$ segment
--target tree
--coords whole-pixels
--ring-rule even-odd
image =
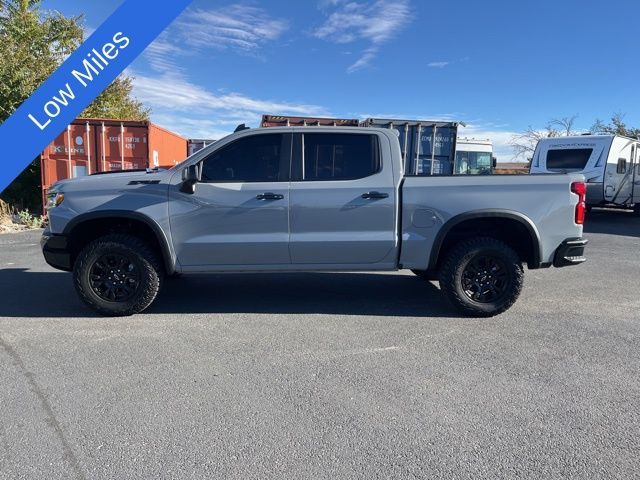
[[[598,119],[591,128],[590,131],[593,134],[620,135],[635,138],[640,138],[640,128],[628,127],[624,121],[624,114],[620,113],[616,113],[611,117],[611,121],[608,124]]]
[[[6,120],[58,67],[83,41],[82,16],[66,17],[58,12],[44,12],[41,8],[42,0],[0,0],[0,122]],[[150,111],[132,96],[132,78],[121,74],[82,114],[82,116],[136,120],[148,119]],[[40,203],[40,164],[38,158],[2,193],[2,199],[25,208],[37,208]]]
[[[88,118],[110,118],[126,120],[148,120],[150,112],[142,103],[132,96],[133,84],[133,78],[123,75],[117,78],[82,112],[81,117]]]
[[[575,135],[574,126],[577,115],[569,117],[565,117],[558,119],[554,119],[547,123],[546,127],[541,130],[536,130],[530,126],[521,134],[514,135],[511,140],[511,145],[514,150],[515,157],[525,157],[530,161],[539,140],[546,138],[551,138],[565,136]]]
[[[57,12],[42,15],[39,9],[41,0],[7,0],[0,3],[0,121],[6,120],[25,99],[29,97],[38,86],[55,71],[62,62],[82,41],[83,33],[81,25],[82,17],[74,17],[68,18]]]

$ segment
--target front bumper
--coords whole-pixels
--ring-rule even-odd
[[[40,243],[45,260],[49,265],[57,269],[65,271],[71,271],[72,267],[71,254],[69,248],[68,238],[64,235],[60,235],[52,234],[47,228],[43,233]]]
[[[572,238],[564,241],[556,251],[553,263],[555,267],[562,267],[581,264],[585,262],[586,258],[584,255],[584,251],[587,244],[588,240],[584,238]]]

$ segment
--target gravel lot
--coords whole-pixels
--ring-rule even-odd
[[[169,281],[156,304],[147,313],[130,318],[96,318],[76,297],[69,275],[46,267],[38,248],[39,232],[0,235],[0,479],[253,478],[475,478],[639,478],[640,465],[640,220],[622,212],[594,212],[588,221],[588,263],[578,268],[527,271],[524,295],[512,310],[497,318],[482,320],[460,318],[444,301],[436,287],[408,274],[301,274],[201,276]]]

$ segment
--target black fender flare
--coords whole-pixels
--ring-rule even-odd
[[[497,218],[513,220],[525,227],[529,234],[533,245],[533,263],[529,263],[529,268],[534,269],[540,268],[542,255],[540,234],[534,223],[525,215],[516,211],[500,209],[487,209],[463,213],[453,217],[444,224],[436,236],[431,253],[428,266],[428,270],[435,270],[438,262],[441,249],[448,234],[454,227],[466,221],[470,220],[486,218],[488,219]]]
[[[122,210],[101,210],[81,214],[71,220],[64,228],[63,233],[67,238],[72,239],[72,231],[83,223],[89,221],[100,219],[116,219],[120,218],[142,222],[152,230],[160,247],[167,274],[171,275],[175,272],[176,258],[170,243],[164,231],[157,222],[147,215],[137,212]]]

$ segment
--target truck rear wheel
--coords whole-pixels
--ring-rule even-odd
[[[524,273],[521,259],[515,251],[503,242],[489,237],[482,237],[463,241],[448,252],[440,270],[440,287],[452,304],[467,316],[480,317],[491,317],[506,311],[515,303],[522,290]]]
[[[640,203],[636,203],[634,207],[634,216],[640,217]]]
[[[141,312],[153,302],[160,289],[163,273],[161,265],[155,252],[142,240],[136,237],[124,234],[114,234],[99,238],[88,244],[80,253],[74,265],[73,275],[76,289],[81,299],[92,309],[105,316],[126,316]]]

